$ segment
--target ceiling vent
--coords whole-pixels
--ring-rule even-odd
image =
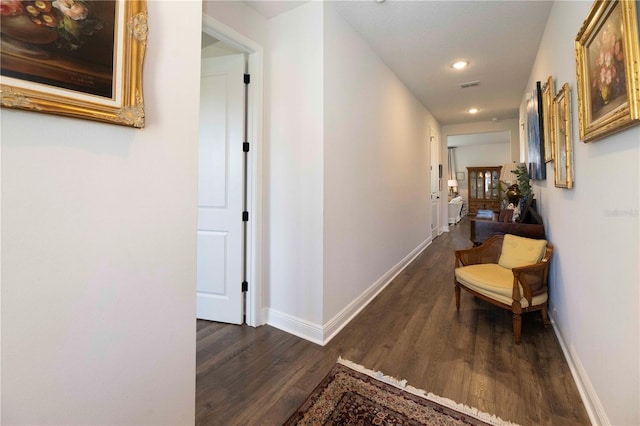
[[[478,80],[474,81],[473,81],[462,83],[459,84],[459,87],[463,89],[465,88],[474,87],[480,85],[480,81]]]

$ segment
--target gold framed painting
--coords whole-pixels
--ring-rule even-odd
[[[640,123],[640,68],[636,65],[640,59],[637,12],[635,0],[597,0],[593,5],[575,40],[577,81],[578,111],[580,139],[585,142],[594,141],[633,125]]]
[[[553,101],[553,131],[555,139],[555,175],[554,182],[556,187],[571,189],[573,185],[573,177],[571,124],[569,83],[565,83],[556,96]]]
[[[543,126],[544,134],[543,132],[544,144],[545,162],[553,161],[554,157],[554,134],[552,130],[552,122],[553,101],[555,92],[554,87],[554,82],[552,76],[549,76],[546,83],[542,86]]]
[[[62,115],[140,128],[144,127],[145,121],[142,85],[142,70],[148,34],[146,0],[2,0],[1,8],[0,91],[0,104],[4,107]]]

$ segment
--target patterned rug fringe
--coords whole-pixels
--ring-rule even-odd
[[[476,408],[457,403],[447,398],[441,397],[409,385],[406,380],[399,380],[393,377],[388,376],[379,371],[373,371],[351,361],[339,357],[337,362],[351,369],[367,375],[375,379],[415,395],[426,399],[463,413],[495,426],[519,426],[518,424],[503,420],[497,416],[487,413],[481,411]]]

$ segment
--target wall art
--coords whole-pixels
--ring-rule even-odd
[[[542,97],[541,82],[538,81],[527,103],[527,123],[529,174],[531,179],[538,180],[542,180],[546,179],[546,168],[544,164],[544,154],[543,125],[542,118],[543,114],[542,107]]]
[[[554,135],[552,131],[553,113],[553,102],[555,90],[553,78],[550,75],[542,87],[542,106],[543,126],[544,152],[545,162],[553,161],[554,157]]]
[[[570,99],[569,83],[565,83],[554,99],[553,104],[553,128],[556,142],[555,147],[555,175],[554,182],[556,187],[572,189],[573,183],[572,145],[571,128]]]
[[[640,68],[638,64],[640,60],[637,10],[636,1],[602,1],[598,0],[593,5],[575,40],[579,128],[580,139],[585,142],[594,141],[633,125],[640,123]]]
[[[1,15],[0,84],[0,103],[4,107],[56,114],[142,128],[145,122],[142,82],[142,69],[148,33],[146,0],[38,0],[34,1],[2,0]]]

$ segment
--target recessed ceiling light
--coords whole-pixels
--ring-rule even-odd
[[[470,108],[468,111],[468,113],[473,114],[475,114],[479,112],[478,108]]]
[[[467,67],[470,64],[466,61],[457,61],[451,65],[451,67],[457,70],[461,70]]]

